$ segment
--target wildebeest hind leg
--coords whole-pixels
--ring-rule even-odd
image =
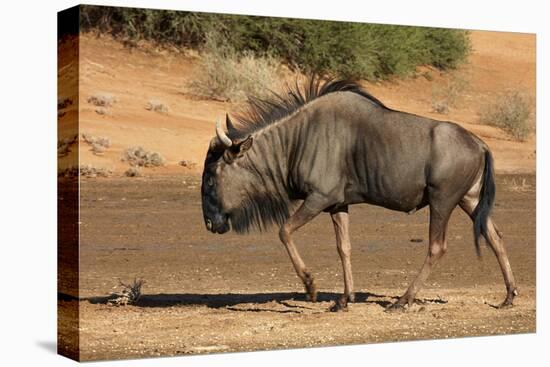
[[[454,206],[449,207],[449,205],[443,206],[431,204],[430,209],[429,247],[428,253],[420,272],[410,285],[404,295],[400,297],[398,301],[390,306],[387,310],[391,311],[403,309],[405,305],[411,306],[414,301],[416,295],[420,288],[428,277],[433,267],[436,263],[445,253],[447,249],[446,234],[447,226],[449,218]]]
[[[501,269],[507,290],[507,294],[505,300],[500,304],[499,308],[504,308],[512,306],[514,297],[518,295],[515,279],[511,267],[503,240],[490,215],[487,220],[487,233],[485,238],[496,256]],[[471,217],[479,200],[477,198],[478,193],[471,193],[469,192],[460,203],[461,208]]]
[[[353,281],[351,263],[351,245],[349,235],[349,217],[347,206],[331,213],[331,217],[333,222],[336,236],[337,247],[340,258],[342,262],[344,277],[344,292],[340,298],[330,307],[331,311],[347,310],[348,301],[354,302]]]
[[[313,276],[311,274],[307,269],[293,242],[291,235],[299,228],[310,221],[322,211],[322,208],[315,201],[306,199],[296,212],[294,213],[280,229],[279,234],[280,238],[284,245],[290,257],[297,274],[304,284],[307,296],[310,301],[315,302],[317,298],[317,292]]]

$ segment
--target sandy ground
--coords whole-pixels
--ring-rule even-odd
[[[80,119],[80,132],[109,138],[113,144],[103,155],[93,155],[90,146],[83,143],[80,148],[81,163],[109,169],[120,176],[129,166],[120,160],[125,149],[136,146],[161,153],[168,161],[165,167],[146,170],[149,175],[200,173],[208,141],[213,137],[215,120],[240,107],[234,104],[201,99],[189,93],[187,86],[200,71],[200,61],[197,53],[155,48],[143,41],[137,48],[129,48],[107,36],[81,35],[79,76],[80,108],[73,107],[60,120],[60,137],[72,134],[77,112]],[[467,63],[452,73],[442,73],[432,68],[420,68],[417,77],[404,80],[395,80],[378,83],[365,83],[366,88],[392,108],[458,123],[482,137],[489,145],[494,153],[497,172],[533,173],[535,169],[536,148],[534,134],[525,142],[513,141],[499,129],[479,124],[478,114],[497,96],[510,88],[535,97],[535,36],[527,34],[473,31],[471,37],[473,50]],[[458,80],[463,87],[455,104],[447,115],[433,112],[434,93],[446,88],[452,80]],[[69,88],[74,82],[75,69],[62,56],[71,52],[69,43],[60,58],[59,71],[61,85]],[[92,96],[111,96],[115,101],[113,105],[98,112],[98,108],[87,101]],[[169,109],[166,114],[146,110],[149,100],[159,101]],[[198,164],[192,169],[180,167],[177,163],[185,159]],[[70,156],[60,159],[60,168],[71,164]],[[76,100],[77,94],[64,96]]]
[[[498,310],[492,307],[503,300],[505,291],[499,267],[491,251],[484,247],[482,261],[477,261],[473,245],[471,221],[458,208],[453,215],[449,229],[449,252],[441,261],[418,296],[419,303],[403,313],[384,313],[385,307],[404,291],[421,266],[427,249],[427,209],[408,215],[366,205],[351,207],[352,260],[357,296],[356,303],[351,304],[348,312],[332,313],[327,311],[331,303],[343,289],[342,273],[329,217],[323,214],[298,232],[296,241],[307,265],[315,275],[321,295],[318,303],[305,302],[300,280],[296,276],[289,259],[275,231],[247,237],[233,234],[215,235],[207,232],[202,221],[197,177],[95,180],[84,180],[81,185],[80,314],[81,360],[130,358],[134,357],[287,348],[531,332],[535,332],[535,176],[499,176],[495,219],[503,232],[520,291],[513,309]],[[119,289],[119,281],[130,282],[135,278],[144,278],[143,295],[137,305],[119,307],[106,305],[106,296]],[[59,301],[61,313],[78,301]]]

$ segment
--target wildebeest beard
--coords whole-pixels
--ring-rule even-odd
[[[284,224],[293,210],[293,202],[285,195],[258,193],[251,193],[241,204],[239,208],[233,210],[229,213],[232,229],[238,233],[247,233],[252,229],[263,231],[267,230],[270,226],[275,224],[280,226]]]

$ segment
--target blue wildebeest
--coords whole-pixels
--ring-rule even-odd
[[[501,307],[510,306],[518,291],[501,236],[490,215],[495,195],[493,160],[487,144],[460,126],[390,109],[351,80],[323,80],[313,77],[301,88],[297,84],[282,95],[274,94],[268,99],[250,98],[248,109],[238,115],[237,126],[226,116],[227,134],[218,123],[207,153],[202,180],[202,208],[207,229],[215,233],[225,233],[231,228],[240,234],[253,228],[263,230],[272,223],[280,226],[279,235],[305,288],[310,300],[316,301],[317,292],[313,277],[307,269],[292,240],[292,234],[323,211],[330,214],[334,225],[337,248],[343,265],[345,292],[330,308],[334,311],[346,309],[348,301],[354,300],[350,253],[348,206],[357,203],[367,203],[409,213],[429,205],[429,250],[422,268],[407,290],[389,309],[394,310],[409,306],[434,265],[447,251],[446,231],[450,215],[458,205],[472,218],[476,249],[479,256],[479,237],[483,235],[498,259],[507,289],[507,295]]]

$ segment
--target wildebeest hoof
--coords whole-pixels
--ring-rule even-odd
[[[347,312],[348,311],[348,307],[347,296],[343,296],[343,297],[334,302],[329,309],[330,312],[336,312],[343,311]]]
[[[347,305],[344,306],[339,303],[339,302],[335,302],[329,307],[329,311],[332,312],[347,312],[348,310],[348,309]]]
[[[505,309],[512,308],[513,306],[512,300],[507,299],[495,308],[500,309]]]
[[[308,273],[306,273],[306,278],[304,282],[305,292],[306,290],[306,299],[311,302],[316,302],[317,300],[317,292],[316,285],[315,285],[313,277]]]
[[[514,288],[513,290],[509,291],[504,301],[498,306],[496,308],[500,309],[504,309],[513,307],[513,301],[515,297],[515,296],[519,295],[518,291]]]
[[[316,302],[317,300],[317,292],[314,285],[310,285],[312,286],[306,286],[306,300],[312,302]]]
[[[392,304],[385,309],[385,312],[403,312],[406,310],[405,305],[398,302]]]

